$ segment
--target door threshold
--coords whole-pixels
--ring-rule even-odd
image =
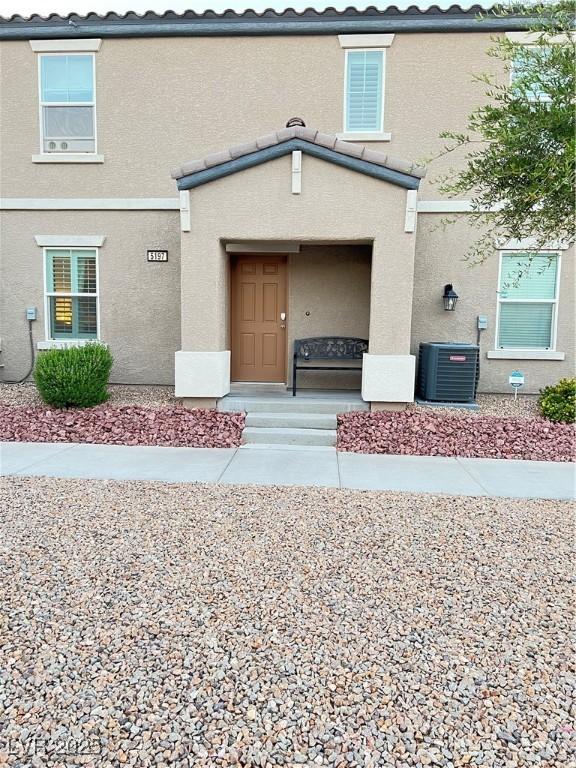
[[[254,382],[236,381],[231,383],[230,390],[230,394],[235,395],[255,395],[274,394],[285,393],[288,389],[286,383],[270,382]]]

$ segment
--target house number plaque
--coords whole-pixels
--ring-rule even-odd
[[[168,262],[168,250],[147,250],[147,262]]]

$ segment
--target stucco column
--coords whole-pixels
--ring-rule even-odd
[[[371,402],[374,410],[414,401],[415,358],[410,353],[410,342],[415,252],[415,233],[405,233],[399,222],[390,222],[390,228],[384,235],[376,238],[373,244],[370,313],[369,350],[363,361],[362,398]]]
[[[185,404],[191,407],[213,407],[217,399],[230,392],[230,351],[227,347],[228,307],[228,259],[224,249],[217,237],[209,236],[200,222],[189,231],[181,232],[181,285],[182,349],[176,353],[175,366],[175,393],[177,397],[183,397]]]

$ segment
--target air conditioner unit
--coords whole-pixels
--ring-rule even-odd
[[[424,400],[440,402],[474,402],[476,394],[479,371],[479,346],[470,344],[458,343],[429,342],[419,344],[419,361],[417,383],[417,395]]]

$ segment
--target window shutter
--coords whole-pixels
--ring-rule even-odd
[[[376,131],[382,131],[382,92],[383,70],[383,51],[348,51],[347,56],[346,111],[346,130],[351,132]]]

